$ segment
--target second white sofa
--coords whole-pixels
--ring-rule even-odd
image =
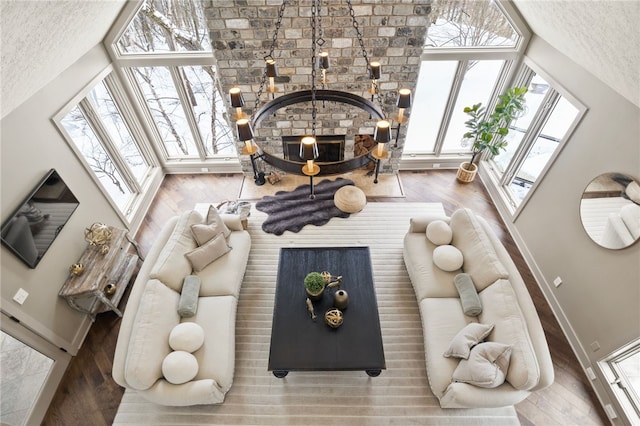
[[[549,386],[554,380],[553,365],[543,330],[534,305],[524,282],[509,255],[487,223],[468,209],[460,209],[449,218],[439,216],[411,218],[409,231],[404,238],[404,259],[418,302],[422,319],[426,364],[430,387],[442,406],[446,408],[497,407],[513,405],[523,400],[532,392]],[[454,379],[454,373],[463,359],[444,355],[453,343],[455,337],[467,326],[474,323],[492,326],[491,332],[486,337],[486,341],[510,347],[510,357],[506,379],[499,386],[487,388]],[[442,270],[433,263],[434,250],[439,247],[427,238],[427,226],[434,221],[444,221],[451,231],[450,243],[446,241],[439,243],[455,246],[462,254],[462,267],[451,271]],[[454,276],[463,272],[471,275],[482,306],[482,312],[477,316],[468,316],[464,314],[459,293],[454,283]]]

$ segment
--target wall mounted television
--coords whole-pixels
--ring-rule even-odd
[[[80,203],[55,169],[51,169],[8,218],[4,221],[0,230],[2,244],[32,269],[36,267]]]

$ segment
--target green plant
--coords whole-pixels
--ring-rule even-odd
[[[464,139],[471,139],[472,147],[472,156],[468,166],[470,168],[477,156],[486,150],[490,151],[492,155],[498,155],[500,150],[505,148],[508,145],[504,138],[509,132],[508,125],[515,117],[517,113],[524,110],[524,96],[528,89],[525,87],[508,88],[505,93],[499,96],[498,102],[492,114],[487,116],[486,110],[481,103],[476,104],[471,107],[465,107],[463,111],[471,117],[465,122],[465,126],[471,130],[464,134]]]
[[[325,285],[325,281],[323,276],[318,272],[311,272],[306,275],[304,280],[304,284],[306,288],[310,293],[315,294],[319,293],[324,289]]]

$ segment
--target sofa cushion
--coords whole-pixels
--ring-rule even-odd
[[[453,374],[452,379],[456,382],[462,382],[485,388],[494,388],[504,383],[509,364],[511,352],[511,346],[493,342],[484,342],[473,347],[471,351],[468,359],[462,359]]]
[[[200,272],[208,265],[227,253],[231,248],[227,243],[223,233],[221,233],[203,245],[185,254],[185,256],[189,261],[195,271]]]
[[[444,357],[451,357],[467,359],[469,356],[471,348],[472,348],[484,340],[493,329],[494,326],[489,324],[473,323],[469,323],[455,335],[446,351],[443,354]]]
[[[433,252],[433,261],[438,268],[450,272],[459,270],[463,264],[463,256],[460,250],[451,245],[442,245],[435,248]]]
[[[483,313],[478,317],[482,322],[494,324],[494,328],[487,340],[512,345],[511,359],[506,379],[514,388],[521,390],[529,390],[536,386],[540,378],[540,371],[536,356],[521,309],[511,284],[508,280],[500,280],[488,287],[479,294],[483,307]]]
[[[191,233],[191,225],[202,222],[203,218],[197,211],[188,211],[180,215],[171,235],[159,255],[150,273],[150,278],[159,280],[174,290],[180,293],[183,282],[185,276],[191,273],[192,267],[189,261],[185,258],[184,254],[198,247]]]
[[[163,376],[161,368],[163,359],[172,351],[169,345],[169,335],[174,326],[181,321],[176,309],[180,295],[157,280],[151,280],[146,283],[137,311],[129,342],[125,365],[125,380],[132,388],[140,390],[147,389]]]
[[[190,353],[185,351],[175,351],[168,354],[164,359],[162,363],[162,369],[163,375],[167,381],[173,384],[183,384],[193,379],[197,374],[199,367],[196,357]]]
[[[450,384],[453,372],[458,365],[459,359],[451,357],[443,357],[443,353],[447,350],[454,336],[470,322],[475,322],[475,318],[466,317],[462,311],[459,298],[425,298],[419,303],[421,319],[423,329],[425,358],[429,384],[433,392],[438,398],[442,396]]]
[[[204,268],[195,274],[201,278],[200,297],[224,295],[231,295],[238,297],[242,283],[251,246],[251,237],[247,231],[240,232],[232,232],[226,243],[233,248],[229,252]]]
[[[499,279],[508,278],[508,273],[506,269],[499,260],[495,250],[489,238],[471,210],[467,209],[459,209],[452,214],[450,223],[453,233],[452,244],[460,250],[464,258],[464,262],[462,268],[464,272],[470,274],[478,291],[482,290]]]
[[[426,231],[426,235],[429,240],[436,245],[446,245],[450,244],[453,236],[451,228],[448,223],[443,220],[434,220],[427,225]]]
[[[232,384],[235,364],[235,324],[237,301],[234,296],[217,296],[213,297],[200,297],[199,306],[196,316],[192,319],[204,328],[205,341],[201,348],[193,354],[197,359],[200,368],[195,378],[197,380],[214,379],[222,392],[228,391]]]
[[[427,297],[453,297],[458,298],[459,296],[453,282],[454,277],[459,271],[450,272],[444,271],[437,267],[433,261],[431,254],[436,246],[428,240],[423,232],[419,233],[407,233],[404,238],[403,255],[405,264],[418,301],[420,301]]]
[[[214,225],[220,229],[224,234],[225,238],[228,238],[231,232],[231,230],[226,226],[225,222],[214,206],[210,204],[207,215],[205,219],[205,223],[209,225]]]
[[[190,353],[194,352],[202,346],[204,342],[204,333],[203,329],[199,324],[192,322],[184,322],[175,326],[171,331],[169,337],[169,346],[175,351],[184,351]]]

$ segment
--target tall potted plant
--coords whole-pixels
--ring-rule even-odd
[[[524,96],[528,89],[524,87],[508,88],[505,93],[499,96],[498,102],[492,114],[488,115],[486,110],[481,103],[476,104],[471,107],[465,107],[464,111],[470,118],[464,124],[470,130],[464,134],[464,138],[470,141],[472,148],[472,156],[470,161],[462,163],[458,169],[457,178],[460,182],[472,182],[479,167],[473,162],[487,149],[493,155],[499,154],[500,149],[505,149],[507,143],[503,138],[509,133],[508,124],[516,117],[518,113],[524,110]]]

